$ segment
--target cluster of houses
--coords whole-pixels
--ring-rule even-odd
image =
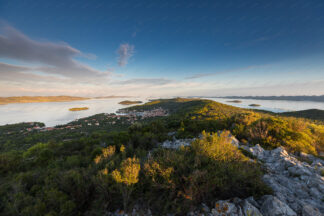
[[[154,117],[167,116],[168,114],[168,112],[160,107],[155,109],[143,111],[127,111],[127,114],[122,116],[132,116],[144,118]]]
[[[167,116],[168,112],[165,110],[161,108],[156,108],[158,109],[154,109],[145,111],[128,111],[127,113],[121,114],[115,115],[117,114],[105,114],[105,119],[102,120],[108,120],[108,123],[113,125],[117,123],[118,122],[122,124],[124,124],[124,122],[119,122],[120,120],[124,120],[129,123],[134,124],[138,119],[142,119],[154,117]],[[73,122],[75,122],[76,123],[72,124],[63,125],[58,127],[45,127],[34,122],[27,122],[29,123],[31,127],[27,127],[27,128],[21,131],[21,132],[25,132],[38,131],[43,132],[57,130],[69,129],[72,130],[83,127],[84,125],[78,120],[82,120],[80,119]],[[86,125],[87,126],[100,126],[100,124],[99,119],[95,118],[91,118],[93,119],[84,119],[83,121]],[[9,131],[8,134],[10,133]]]

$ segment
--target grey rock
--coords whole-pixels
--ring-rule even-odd
[[[255,200],[252,196],[245,199],[247,201],[254,206],[258,208],[260,208],[260,206],[256,200],[255,202]]]
[[[313,159],[313,163],[312,165],[298,160],[295,155],[288,153],[285,149],[280,147],[270,151],[264,150],[260,150],[261,146],[256,146],[252,148],[249,148],[259,160],[262,160],[264,166],[268,173],[263,176],[263,181],[272,188],[275,196],[282,202],[291,208],[294,212],[301,213],[303,206],[307,204],[314,208],[319,210],[319,212],[324,212],[324,204],[323,200],[324,188],[324,177],[320,176],[317,168],[321,166],[321,160],[313,156],[306,156]]]
[[[206,213],[210,212],[210,210],[208,206],[206,204],[202,203],[202,211]]]
[[[285,157],[289,156],[287,151],[283,148],[281,147],[279,147],[271,151],[271,155],[273,156],[280,157]]]
[[[263,159],[265,156],[265,150],[258,144],[256,145],[255,146],[251,148],[250,147],[248,151],[258,158],[259,159]]]
[[[228,201],[230,200],[220,200],[215,203],[215,208],[212,209],[212,212],[213,216],[220,216],[224,215],[233,216],[243,216],[243,214],[242,210],[240,206],[236,206],[236,205],[230,202]]]
[[[271,195],[269,195],[264,197],[264,201],[261,207],[261,211],[264,216],[297,216],[297,214],[286,204],[281,201],[275,197]]]
[[[304,175],[311,176],[312,174],[308,169],[300,165],[295,165],[297,166],[289,167],[288,169],[289,173],[294,176],[300,176]]]
[[[324,194],[320,193],[315,187],[311,187],[309,191],[311,196],[316,199],[322,199],[324,196]]]
[[[261,212],[253,205],[249,202],[248,203],[247,199],[243,201],[241,205],[242,205],[242,209],[243,213],[244,216],[262,216]]]
[[[304,205],[302,211],[302,216],[323,216],[324,214],[322,214],[318,209],[311,207],[313,206],[308,205]]]

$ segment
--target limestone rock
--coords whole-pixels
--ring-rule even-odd
[[[242,203],[242,207],[243,215],[246,216],[262,216],[261,212],[253,205],[249,202],[246,200],[245,199]]]
[[[304,205],[303,209],[302,210],[302,216],[322,216],[324,215],[320,213],[318,209],[311,207],[313,206],[308,205]]]
[[[217,202],[216,201],[215,208],[212,209],[212,212],[213,216],[229,215],[230,216],[243,216],[243,213],[241,208],[232,203],[227,200],[221,200]]]
[[[264,201],[261,207],[261,211],[264,216],[297,216],[297,214],[286,204],[281,201],[275,197],[270,195],[268,195],[264,197]]]

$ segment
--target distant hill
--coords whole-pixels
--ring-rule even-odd
[[[121,98],[130,98],[134,96],[116,96],[112,95],[110,96],[102,96],[94,97],[94,99],[106,99]]]
[[[307,101],[320,102],[324,102],[324,95],[320,95],[322,96],[233,96],[221,97],[219,98],[237,99],[248,99],[265,100],[281,100],[298,101]]]
[[[296,111],[280,113],[280,115],[285,116],[301,118],[304,118],[313,120],[320,121],[324,122],[324,110],[312,109],[307,109],[309,110]]]
[[[19,97],[0,97],[0,104],[19,103],[27,103],[46,102],[65,102],[69,101],[86,100],[91,99],[89,98],[82,97],[66,96],[21,96]]]

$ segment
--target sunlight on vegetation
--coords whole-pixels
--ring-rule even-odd
[[[128,212],[136,205],[151,209],[153,215],[161,215],[172,212],[180,216],[202,203],[212,205],[216,200],[237,197],[243,198],[251,196],[258,197],[272,192],[261,180],[264,173],[260,164],[254,161],[252,156],[232,145],[230,135],[235,135],[242,143],[259,144],[268,149],[283,146],[290,152],[301,151],[316,155],[324,150],[324,126],[313,121],[291,117],[284,117],[269,113],[258,112],[234,107],[207,100],[172,99],[154,101],[144,105],[127,108],[136,111],[160,108],[168,111],[171,115],[136,121],[133,125],[122,127],[120,122],[110,126],[111,130],[99,127],[93,130],[63,130],[40,132],[21,133],[29,124],[8,125],[0,127],[1,134],[0,139],[0,171],[1,175],[0,186],[0,211],[8,215],[32,215],[37,212],[41,215],[98,215],[119,209]],[[198,138],[189,146],[183,146],[178,149],[166,149],[159,146],[161,142],[175,138]],[[102,118],[99,114],[90,118]]]

